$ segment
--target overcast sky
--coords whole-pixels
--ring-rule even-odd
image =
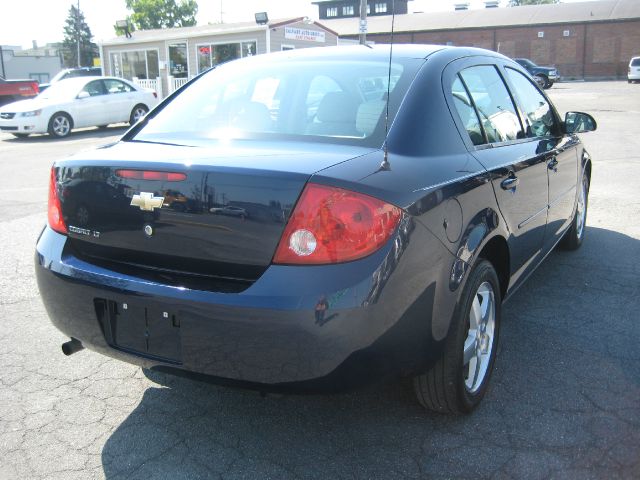
[[[0,45],[19,45],[29,49],[34,39],[39,45],[62,40],[64,23],[70,6],[77,0],[0,0]],[[222,20],[226,23],[253,20],[253,12],[267,11],[271,19],[298,16],[308,16],[314,19],[318,19],[318,8],[308,0],[199,0],[198,24],[220,21],[222,12]],[[110,38],[114,36],[113,26],[116,20],[125,18],[127,14],[124,0],[80,0],[80,8],[94,36],[94,41]],[[453,5],[461,0],[414,0],[409,3],[409,12],[420,11],[442,11],[453,10]],[[466,0],[471,2],[471,8],[483,8],[483,0]],[[506,4],[508,0],[502,0],[501,4]],[[566,2],[581,0],[562,0]]]

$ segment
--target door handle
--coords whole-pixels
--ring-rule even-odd
[[[548,169],[550,170],[554,170],[552,171],[557,172],[557,168],[558,162],[556,157],[554,157],[549,161],[548,165]]]
[[[507,190],[515,190],[515,189],[519,184],[519,178],[514,175],[502,181],[500,185],[502,189]]]

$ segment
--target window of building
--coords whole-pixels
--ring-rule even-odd
[[[159,75],[159,65],[158,50],[139,50],[135,51],[115,52],[110,53],[111,66],[111,74],[114,76],[125,78],[130,80],[134,78],[145,79],[156,79]]]
[[[375,9],[374,7],[375,13],[386,13],[387,11],[387,4],[386,2],[383,2],[379,3],[375,3]]]
[[[295,46],[293,45],[288,45],[282,44],[281,47],[281,51],[295,50]]]
[[[338,7],[328,7],[327,10],[327,17],[337,17],[338,13]]]
[[[460,75],[470,94],[476,107],[489,142],[497,143],[515,140],[524,137],[518,115],[510,95],[502,79],[494,66],[484,65],[466,68]]]
[[[169,74],[176,78],[188,78],[187,46],[186,43],[169,44]]]
[[[367,15],[368,15],[372,12],[370,12],[371,8],[370,9],[370,4],[367,4],[366,11],[367,11]]]
[[[229,61],[254,55],[256,54],[257,45],[255,41],[250,42],[244,42],[212,45],[211,44],[197,46],[198,70],[199,73],[204,71],[212,67]]]
[[[352,5],[348,5],[350,6],[343,6],[342,9],[342,15],[345,16],[353,16],[354,14],[354,6]]]

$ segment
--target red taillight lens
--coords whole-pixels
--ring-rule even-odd
[[[185,180],[187,176],[183,173],[153,171],[139,170],[116,170],[116,176],[129,179],[148,180],[173,181],[181,181]]]
[[[288,222],[276,251],[273,262],[279,264],[327,264],[344,262],[358,259],[370,255],[386,243],[395,230],[402,216],[402,209],[369,196],[338,188],[309,183],[305,188]]]
[[[53,166],[51,170],[48,200],[48,223],[52,229],[60,233],[67,234],[68,231],[62,215],[60,199],[58,195],[56,177],[55,169]]]

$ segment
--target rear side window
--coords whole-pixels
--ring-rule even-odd
[[[515,140],[524,136],[516,110],[505,84],[494,66],[485,65],[470,67],[459,72],[472,98],[487,136],[487,140],[491,143],[497,143]]]
[[[89,93],[90,96],[95,96],[107,94],[102,80],[97,80],[88,83],[82,91]]]
[[[519,72],[510,68],[506,68],[508,78],[513,87],[514,94],[523,111],[525,126],[525,132],[527,137],[541,137],[553,135],[556,130],[556,124],[552,109],[547,101],[544,97],[530,81],[530,80]]]
[[[480,122],[475,109],[459,77],[456,78],[452,85],[452,95],[454,105],[462,122],[466,129],[473,144],[478,145],[485,143]]]

